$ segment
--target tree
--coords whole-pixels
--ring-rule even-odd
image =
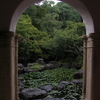
[[[57,60],[68,58],[77,58],[79,55],[82,56],[82,44],[83,44],[81,36],[84,34],[85,34],[85,30],[84,30],[85,28],[84,24],[82,23],[77,23],[69,21],[67,21],[67,25],[69,22],[69,25],[66,29],[62,31],[63,30],[58,30],[53,38],[50,38],[46,43],[42,44],[42,47],[48,51],[52,59]],[[80,28],[82,32],[84,32],[84,33],[78,34],[80,33],[76,33],[80,31],[76,30]]]
[[[23,14],[25,15],[29,15],[29,17],[30,17],[32,21],[32,25],[33,25],[39,29],[40,29],[40,22],[39,24],[38,20],[45,16],[46,12],[46,9],[38,5],[34,5],[30,6],[28,9],[27,8]]]
[[[61,21],[56,20],[56,18],[58,15],[54,13],[50,14],[46,14],[44,18],[43,16],[40,20],[40,24],[41,22],[40,26],[40,30],[43,31],[44,31],[50,34],[51,36],[52,37],[53,37],[56,31],[61,29],[62,23]]]
[[[58,2],[60,3],[56,3],[58,4],[56,5],[60,11],[59,16],[59,20],[62,21],[63,21],[63,26],[62,27],[63,29],[66,28],[66,21],[68,20],[69,21],[78,22],[82,22],[82,19],[79,13],[72,7],[66,3],[62,2]]]
[[[54,5],[54,2],[48,1],[43,1],[43,4],[41,5],[36,5],[32,6],[27,10],[24,13],[20,18],[18,23],[16,32],[21,35],[21,38],[19,40],[19,55],[20,57],[24,57],[26,59],[35,59],[39,57],[46,59],[58,60],[67,58],[71,57],[74,58],[78,56],[79,54],[81,57],[82,52],[81,51],[82,45],[82,41],[81,36],[85,34],[85,28],[83,23],[79,22],[81,19],[80,15],[75,10],[74,11],[72,7],[65,3],[59,3],[56,5]],[[73,21],[68,21],[71,20]]]
[[[47,33],[39,31],[37,28],[32,25],[32,22],[29,16],[27,15],[21,15],[21,16],[18,22],[17,26],[16,33],[21,35],[20,39],[19,40],[19,51],[18,53],[19,57],[24,59],[25,61],[31,59],[31,56],[32,58],[34,54],[34,58],[38,56],[42,53],[42,51],[39,45],[40,45],[40,43],[45,41],[49,36]]]
[[[57,6],[54,6],[54,2],[52,1],[43,1],[43,4],[40,6],[45,9],[46,9],[46,13],[45,16],[44,16],[40,19],[39,20],[40,26],[39,30],[44,31],[48,33],[53,37],[55,32],[56,31],[61,29],[62,23],[62,22],[58,20],[59,16],[58,13],[60,13],[60,11]]]

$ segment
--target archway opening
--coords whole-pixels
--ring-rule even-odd
[[[84,25],[80,23],[69,21],[66,22],[65,20],[67,19],[64,19],[62,23],[62,27],[61,27],[62,29],[58,31],[57,28],[55,31],[54,29],[55,34],[51,29],[52,32],[50,32],[49,34],[47,34],[47,36],[51,33],[53,33],[53,34],[50,35],[50,37],[49,37],[46,37],[46,34],[46,33],[42,33],[40,32],[34,27],[29,28],[30,30],[27,30],[27,31],[26,36],[29,31],[30,33],[31,31],[30,32],[31,28],[34,28],[35,32],[34,34],[35,34],[33,37],[27,36],[24,37],[26,37],[31,40],[32,40],[31,42],[33,41],[36,34],[36,33],[39,33],[37,34],[41,33],[43,37],[44,34],[46,38],[46,39],[47,40],[48,38],[49,42],[48,41],[44,41],[43,41],[44,37],[42,38],[42,42],[44,42],[49,43],[46,45],[42,45],[47,47],[45,48],[49,48],[46,46],[50,45],[48,46],[50,47],[51,44],[51,48],[49,49],[47,49],[43,48],[46,52],[48,50],[51,56],[52,53],[50,52],[55,50],[56,50],[55,53],[57,53],[55,57],[54,58],[52,57],[51,59],[55,59],[55,60],[59,61],[59,59],[64,59],[59,57],[64,57],[64,55],[69,55],[68,57],[70,57],[72,54],[71,61],[72,63],[72,59],[79,59],[81,58],[79,53],[76,57],[76,53],[74,55],[72,51],[75,50],[73,51],[77,50],[76,52],[80,53],[82,52],[77,52],[83,49],[76,46],[81,43],[81,42],[77,44],[78,43],[74,43],[78,41],[76,40],[79,39],[80,42],[80,38],[79,38],[82,35],[83,35],[84,31],[83,29],[83,33],[81,29],[80,32],[78,33],[79,37],[77,35],[74,34],[76,34],[75,31],[76,30],[78,30],[78,31],[76,31],[77,33],[79,30],[81,28],[79,27],[84,28]],[[30,17],[26,15],[24,15],[21,17],[26,19],[22,22],[29,22],[26,24],[30,26],[30,19],[27,19]],[[53,13],[50,13],[51,16],[50,17],[53,21],[58,22],[57,21],[57,15],[56,18],[54,17],[56,20],[56,21],[51,17],[55,14],[54,13],[54,12],[52,9],[51,12],[53,12]],[[59,18],[60,26],[61,24],[61,17],[63,17],[62,20],[65,16],[63,14],[64,8],[62,11],[62,14],[59,14],[64,16],[60,16]],[[23,38],[19,41],[21,42],[25,42],[25,44],[27,40],[25,40],[25,38],[21,37]],[[64,46],[62,47],[63,46],[59,47],[59,46],[56,48],[54,48],[55,45],[58,46],[56,45],[60,45],[59,44]],[[65,46],[67,44],[68,47],[68,44],[70,49],[66,48]],[[24,45],[21,45],[21,47],[22,51],[24,48],[22,46]],[[41,37],[40,39],[37,35],[36,38],[37,39],[38,37],[39,39],[38,41],[41,39]],[[72,26],[74,29],[74,31],[71,30]],[[48,27],[50,28],[53,26],[49,24],[50,26]],[[54,41],[56,43],[53,47]],[[67,50],[67,52],[66,54],[64,50]],[[57,63],[53,62],[55,64],[59,64],[61,63]],[[52,40],[53,42],[53,43],[49,40],[54,39]],[[61,8],[61,4],[60,6],[58,6],[62,9],[63,7]],[[47,53],[42,56],[46,55],[45,56],[47,55],[48,57]],[[45,20],[41,18],[43,20],[42,23]],[[66,32],[68,33],[66,37]],[[62,42],[65,41],[68,40],[67,42]],[[26,46],[26,49],[28,49],[27,47],[29,46]],[[53,53],[53,56],[55,55],[54,52]],[[61,43],[58,42],[61,40]],[[63,47],[63,51],[61,50]],[[44,23],[45,26],[48,25],[48,24],[45,25]],[[29,26],[27,26],[26,29],[28,29],[27,27]],[[36,42],[36,40],[35,41],[37,44],[38,42]],[[49,16],[47,16],[48,19]],[[20,25],[22,23],[21,21]],[[59,25],[59,23],[56,24]],[[22,31],[25,32],[25,30]],[[25,34],[26,33],[22,34],[25,35]],[[39,46],[38,49],[40,49]],[[67,60],[69,59],[65,60],[68,62]],[[61,64],[63,62],[62,60]],[[33,35],[33,34],[29,34],[32,35]],[[39,44],[41,43],[40,41]],[[53,48],[52,50],[50,49]],[[59,55],[61,56],[57,56],[58,55]],[[37,74],[32,74],[35,75]],[[80,33],[81,31],[81,35]],[[35,46],[37,46],[36,44]],[[82,63],[81,61],[80,63]],[[54,67],[53,65],[52,67]],[[27,75],[29,75],[28,73]],[[40,23],[39,24],[40,26]],[[43,28],[43,25],[42,26]],[[63,34],[60,34],[61,33]],[[71,40],[73,41],[70,41]],[[29,44],[29,41],[28,42]],[[69,41],[69,44],[68,43]],[[21,53],[22,55],[22,52]],[[64,54],[63,53],[64,51]],[[60,54],[61,52],[61,55]],[[82,65],[81,66],[82,68]],[[28,84],[29,86],[29,83]]]

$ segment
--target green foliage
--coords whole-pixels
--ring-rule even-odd
[[[66,3],[62,2],[59,2],[56,6],[58,7],[60,11],[59,16],[59,20],[65,21],[69,20],[67,21],[80,22],[82,21],[82,19],[78,12],[71,6]]]
[[[48,94],[51,95],[53,97],[58,97],[62,99],[63,100],[80,100],[82,95],[82,84],[76,84],[78,85],[74,84],[68,84],[70,85],[65,85],[65,88],[59,91],[57,90],[53,90]]]
[[[78,23],[70,21],[66,21],[67,25],[67,26],[64,30],[65,32],[69,34],[74,34],[72,35],[77,34],[78,36],[82,36],[85,35],[86,31],[85,29],[85,25],[81,22],[76,22]]]
[[[38,5],[34,5],[30,6],[28,9],[27,8],[23,14],[26,15],[28,14],[32,20],[32,24],[39,29],[40,25],[41,24],[37,21],[40,19],[45,16],[46,12],[46,9]]]
[[[24,37],[28,37],[29,34],[33,32],[31,31],[34,27],[35,31],[37,29],[32,25],[31,18],[27,15],[21,15],[17,24],[16,31],[16,33]]]
[[[82,92],[82,84],[74,84],[72,83],[68,85],[64,84],[61,84],[65,86],[65,88],[61,90],[57,90],[57,87],[56,87],[59,83],[61,81],[71,81],[73,78],[73,73],[74,73],[78,70],[74,69],[70,69],[63,67],[60,68],[58,68],[50,70],[46,70],[42,72],[33,72],[25,74],[22,76],[25,80],[23,81],[25,81],[25,85],[24,88],[37,88],[41,86],[42,85],[48,84],[52,84],[55,88],[51,91],[48,93],[48,97],[52,97],[57,98],[55,97],[59,98],[58,97],[62,99],[63,100],[79,100],[81,98]]]
[[[18,24],[17,25],[16,33],[19,34],[20,34],[21,37],[19,39],[19,57],[25,58],[23,59],[26,60],[30,58],[34,53],[34,58],[36,54],[41,54],[42,52],[42,51],[39,45],[45,41],[46,41],[46,38],[47,40],[49,36],[46,32],[42,32],[40,31],[35,27],[33,26],[30,18],[28,15],[22,15],[19,20]]]
[[[51,37],[53,37],[56,31],[61,29],[62,23],[63,22],[59,21],[56,19],[58,15],[55,13],[51,13],[53,14],[47,14],[39,20],[39,23],[41,23],[40,26],[40,30],[43,31],[44,31],[50,34]]]
[[[73,79],[73,73],[77,71],[76,69],[70,69],[63,67],[62,68],[58,68],[50,70],[46,70],[42,72],[33,72],[23,75],[23,77],[25,80],[25,86],[23,87],[29,88],[30,87],[34,87],[32,88],[37,87],[38,87],[42,85],[47,84],[57,85],[60,81],[65,81],[63,80],[68,81],[69,81]]]
[[[35,60],[39,57],[41,57],[50,61],[50,60],[59,61],[63,66],[67,66],[65,62],[72,65],[78,63],[80,67],[79,68],[83,67],[82,66],[82,57],[83,53],[82,46],[82,41],[81,36],[85,34],[85,27],[83,23],[81,23],[82,19],[75,9],[72,8],[72,7],[65,3],[61,2],[56,5],[55,6],[53,1],[43,1],[43,5],[33,5],[28,8],[23,14],[20,18],[17,25],[16,33],[20,35],[19,42],[19,51],[18,53],[19,57],[23,58],[24,61],[31,60],[31,61]],[[47,84],[51,84],[55,86],[61,81],[71,81],[73,78],[73,73],[77,71],[77,70],[72,68],[70,69],[63,67],[64,68],[59,68],[51,70],[46,70],[42,72],[33,72],[23,75],[23,77],[25,80],[25,84],[24,88],[29,88],[31,87],[36,88],[42,85]],[[77,100],[76,98],[80,99],[81,94],[82,86],[72,84],[67,86],[64,90],[60,91],[55,90],[51,91],[49,96],[51,96],[55,97],[59,96],[64,100]],[[38,70],[40,65],[36,63],[32,66],[30,68],[36,69]],[[64,94],[64,97],[61,96]]]
[[[63,22],[62,28],[64,28],[62,29],[66,28],[67,24],[66,23],[67,19],[69,21],[78,22],[82,22],[82,19],[78,12],[72,7],[66,3],[62,2],[60,2],[56,5],[60,11],[59,16],[59,20]]]
[[[31,59],[32,61],[38,59],[36,58],[41,57],[48,60],[59,60],[69,58],[77,58],[77,56],[82,56],[82,45],[83,45],[82,41],[81,36],[85,34],[85,27],[83,23],[79,22],[81,19],[80,15],[76,12],[76,10],[72,8],[72,7],[65,3],[61,2],[56,5],[54,5],[54,2],[50,1],[43,1],[43,4],[41,5],[33,5],[30,7],[22,14],[25,14],[21,16],[17,25],[16,33],[21,35],[20,39],[19,40],[19,57],[25,58],[23,59],[25,60],[29,60]]]
[[[30,68],[38,70],[40,69],[39,66],[42,66],[38,63],[35,63],[31,66],[29,66]]]
[[[80,55],[81,57],[82,55],[82,46],[83,44],[81,36],[84,34],[85,34],[85,28],[83,23],[77,23],[69,21],[67,21],[68,27],[64,30],[63,31],[61,30],[57,31],[54,36],[53,38],[48,39],[46,43],[41,44],[42,48],[46,49],[45,51],[47,50],[52,58],[55,60],[57,60],[69,58],[75,58]],[[80,32],[81,28],[82,30],[80,34]]]

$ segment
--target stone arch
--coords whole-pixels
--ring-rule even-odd
[[[88,10],[84,4],[79,0],[61,0],[64,2],[69,4],[75,8],[80,14],[82,17],[86,27],[86,34],[88,35],[90,33],[94,33],[94,26],[92,18]],[[10,23],[10,27],[9,30],[15,32],[16,28],[16,25],[18,20],[20,16],[28,7],[37,2],[42,1],[40,0],[35,1],[37,0],[25,0],[21,2],[17,7],[13,15]]]

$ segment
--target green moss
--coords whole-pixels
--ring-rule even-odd
[[[30,66],[29,67],[33,69],[39,70],[41,68],[38,66],[42,66],[38,63],[34,63],[34,65]]]

